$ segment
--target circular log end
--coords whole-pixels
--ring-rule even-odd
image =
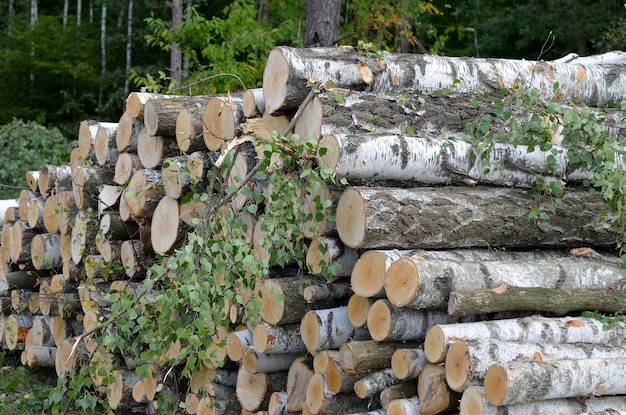
[[[382,299],[374,302],[368,310],[367,321],[367,327],[373,339],[377,341],[384,341],[390,334],[392,322],[391,310],[387,300]]]
[[[350,297],[347,305],[348,309],[348,318],[350,322],[355,328],[359,328],[364,326],[367,321],[367,317],[369,309],[371,303],[369,298],[355,294]]]
[[[306,397],[305,401],[310,410],[314,414],[319,414],[321,410],[325,406],[326,402],[325,387],[325,382],[324,375],[317,373],[319,374],[314,374],[309,383],[306,392]]]
[[[483,400],[483,395],[482,388],[477,386],[471,386],[464,390],[460,402],[460,414],[481,414],[485,413],[486,408]]]
[[[302,112],[301,116],[294,126],[294,133],[300,137],[300,142],[305,142],[309,139],[313,139],[318,140],[321,135],[322,120],[324,116],[322,103],[320,97],[316,95],[305,107]]]
[[[204,176],[204,153],[199,151],[190,154],[187,160],[187,168],[190,184],[198,184],[203,180]]]
[[[242,362],[243,366],[249,373],[254,374],[258,373],[258,357],[256,352],[254,348],[248,347],[244,347],[242,354]]]
[[[56,233],[59,229],[58,217],[57,208],[57,194],[48,196],[44,204],[43,217],[43,221],[44,227],[48,233]]]
[[[156,253],[167,253],[174,245],[178,238],[179,230],[179,213],[177,200],[168,196],[164,196],[159,202],[154,212],[152,220],[152,228],[160,230],[157,232],[152,232],[151,237],[152,247]]]
[[[153,103],[150,99],[144,106],[143,113],[144,118],[144,123],[146,131],[149,136],[153,136],[157,134],[159,122],[159,118]]]
[[[263,92],[265,104],[265,113],[272,115],[283,103],[287,93],[286,88],[289,72],[289,63],[279,48],[274,48],[269,54],[263,76]]]
[[[78,143],[79,155],[86,159],[88,158],[93,145],[92,136],[89,123],[86,121],[82,121],[79,126]]]
[[[129,145],[133,132],[133,117],[127,110],[120,118],[118,124],[118,128],[116,134],[116,146],[118,151],[121,152],[127,151],[129,149]]]
[[[419,288],[419,271],[416,263],[410,258],[406,257],[402,257],[393,262],[387,271],[384,285],[386,294],[389,300],[395,305],[399,307],[408,304],[415,295]]]
[[[179,150],[183,153],[188,151],[195,136],[196,132],[193,124],[193,120],[188,110],[183,110],[178,113],[176,121],[176,139]]]
[[[427,359],[430,363],[439,363],[445,360],[447,346],[445,336],[441,328],[437,325],[430,327],[425,337],[424,346],[424,352]]]
[[[110,406],[113,410],[117,409],[121,402],[123,394],[124,386],[124,381],[121,373],[117,370],[113,372],[114,381],[107,389],[108,398],[108,402]]]
[[[47,235],[43,234],[38,234],[33,237],[31,244],[31,258],[33,266],[37,270],[41,270],[44,266],[44,260],[45,244],[46,246],[45,239]]]
[[[382,291],[385,285],[385,281],[387,272],[387,268],[385,256],[378,251],[372,250],[362,254],[355,264],[351,276],[351,285],[354,292],[363,297],[371,297],[376,295]]]
[[[126,100],[126,112],[123,114],[133,118],[138,118],[142,116],[142,107],[141,100],[138,94],[133,92],[134,93],[130,93]]]
[[[150,169],[156,168],[161,162],[163,154],[164,142],[163,137],[159,136],[150,135],[145,127],[139,134],[137,144],[137,154],[141,163],[145,168]]]
[[[247,410],[252,412],[256,411],[263,400],[267,391],[268,377],[265,373],[252,374],[243,369],[240,369],[237,374],[236,391],[236,395],[242,407]]]
[[[56,372],[58,377],[63,378],[67,375],[70,370],[76,367],[77,362],[76,353],[73,353],[74,339],[69,338],[62,341],[62,343],[58,346],[56,355],[55,360],[55,366]]]
[[[109,133],[107,128],[100,126],[97,131],[94,142],[94,151],[97,163],[103,167],[107,162],[109,157]]]
[[[127,184],[137,168],[138,167],[137,162],[130,153],[121,153],[118,158],[115,164],[115,171],[113,180],[116,184],[123,185]]]
[[[391,363],[391,367],[393,371],[395,376],[399,379],[406,379],[408,375],[411,362],[410,356],[406,353],[404,349],[397,349],[392,355]]]
[[[210,151],[216,151],[220,150],[223,144],[223,135],[220,118],[220,115],[224,106],[224,102],[221,98],[213,97],[208,103],[203,116],[203,125],[205,126],[205,130],[203,133],[203,137],[205,145]]]
[[[260,289],[261,297],[261,312],[263,320],[272,325],[278,324],[282,319],[284,315],[284,302],[282,299],[285,297],[279,284],[270,279],[264,281]]]
[[[336,224],[338,233],[340,238],[345,245],[354,248],[359,248],[363,241],[365,234],[366,214],[365,210],[366,208],[365,203],[359,192],[354,189],[346,189],[343,193],[338,202],[336,212]]]
[[[263,323],[254,328],[252,335],[253,337],[253,344],[254,348],[257,352],[262,353],[266,351],[267,347],[268,339],[269,335],[266,327]],[[238,339],[240,339],[236,336],[233,337],[237,337],[237,341],[241,343]],[[231,336],[229,335],[226,342]]]
[[[313,354],[318,351],[320,343],[320,335],[321,323],[318,314],[313,311],[308,311],[304,316],[301,321],[300,329],[301,337],[308,351]]]
[[[492,405],[497,406],[502,405],[507,396],[509,381],[506,371],[503,365],[498,363],[491,366],[486,373],[484,381],[485,395],[487,399]]]
[[[470,363],[471,358],[469,349],[464,341],[458,339],[454,339],[448,348],[445,361],[445,377],[450,388],[455,391],[462,391],[464,388],[467,381],[472,378]]]
[[[133,386],[132,391],[132,398],[135,402],[140,403],[146,402],[147,400],[145,392],[145,388],[143,380],[139,381]]]
[[[325,134],[320,141],[317,152],[317,161],[320,167],[330,169],[334,172],[336,171],[339,159],[340,151],[340,145],[338,139],[335,134]]]

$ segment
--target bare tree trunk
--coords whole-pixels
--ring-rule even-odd
[[[107,6],[104,2],[101,9],[102,13],[101,18],[101,36],[100,41],[101,45],[101,78],[98,99],[98,113],[102,114],[103,110],[104,92],[104,84],[105,86],[104,78],[106,74],[106,34],[107,26],[106,28]]]
[[[132,41],[133,27],[132,22],[133,16],[134,0],[129,0],[128,7],[128,17],[127,32],[126,55],[125,80],[124,87],[124,97],[128,96],[129,92],[130,84],[129,86],[130,81],[128,77],[131,68],[132,56]]]
[[[182,53],[177,42],[173,42],[171,47],[170,62],[170,73],[171,79],[175,86],[177,87],[181,85],[182,77]],[[172,28],[174,31],[180,28],[182,21],[182,17],[183,5],[182,0],[172,0]]]
[[[8,19],[7,32],[10,37],[12,34],[12,22],[14,18],[15,15],[14,0],[9,0],[8,9]]]
[[[82,8],[82,0],[77,0],[76,24],[78,28],[79,27],[81,26]],[[89,23],[93,23],[93,0],[90,0],[90,8],[89,13],[90,11],[90,16]]]
[[[304,47],[327,46],[332,46],[339,39],[340,29],[340,1],[336,0],[307,0],[307,10],[306,29],[304,43]]]
[[[69,11],[69,0],[64,0],[63,15],[63,27],[66,28],[67,26]]]

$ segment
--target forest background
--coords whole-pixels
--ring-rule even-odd
[[[174,94],[210,94],[259,87],[268,52],[276,45],[309,46],[333,44],[356,45],[360,42],[373,50],[463,56],[555,59],[572,52],[585,55],[626,48],[626,5],[623,0],[526,0],[522,1],[438,0],[170,0],[0,0],[0,198],[15,197],[24,183],[23,165],[35,170],[44,164],[63,164],[75,143],[79,122],[86,119],[116,122],[123,112],[124,101],[129,92],[141,89]]]

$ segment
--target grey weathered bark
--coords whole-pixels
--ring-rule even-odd
[[[133,18],[134,0],[129,0],[128,5],[127,39],[126,46],[126,63],[125,70],[124,93],[124,97],[128,97],[130,84],[129,73],[131,68],[132,58],[132,46],[133,24],[132,22]]]
[[[104,80],[107,72],[106,65],[107,54],[106,50],[106,46],[107,26],[106,22],[107,16],[107,4],[102,2],[101,11],[101,19],[100,36],[101,58],[101,79],[98,97],[98,105],[97,109],[98,113],[102,114],[104,109],[103,107],[104,101],[104,87],[106,83]]]
[[[304,47],[332,46],[339,40],[340,34],[340,6],[341,2],[338,0],[307,0],[307,9],[306,28],[304,40]]]
[[[176,87],[181,86],[182,76],[182,53],[177,42],[173,42],[171,47],[170,60],[170,76]],[[182,0],[174,0],[171,2],[172,12],[172,30],[175,31],[182,25],[183,4]]]

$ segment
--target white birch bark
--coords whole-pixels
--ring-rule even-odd
[[[326,349],[335,349],[350,340],[365,340],[370,338],[369,332],[364,328],[355,328],[349,321],[347,310],[347,306],[328,309],[308,311],[302,319],[300,330],[302,338],[308,351],[313,354],[318,351]]]
[[[127,29],[126,56],[125,72],[124,91],[124,97],[128,97],[130,85],[130,80],[128,76],[131,68],[132,60],[132,46],[133,26],[133,22],[134,0],[129,0],[128,4]]]

